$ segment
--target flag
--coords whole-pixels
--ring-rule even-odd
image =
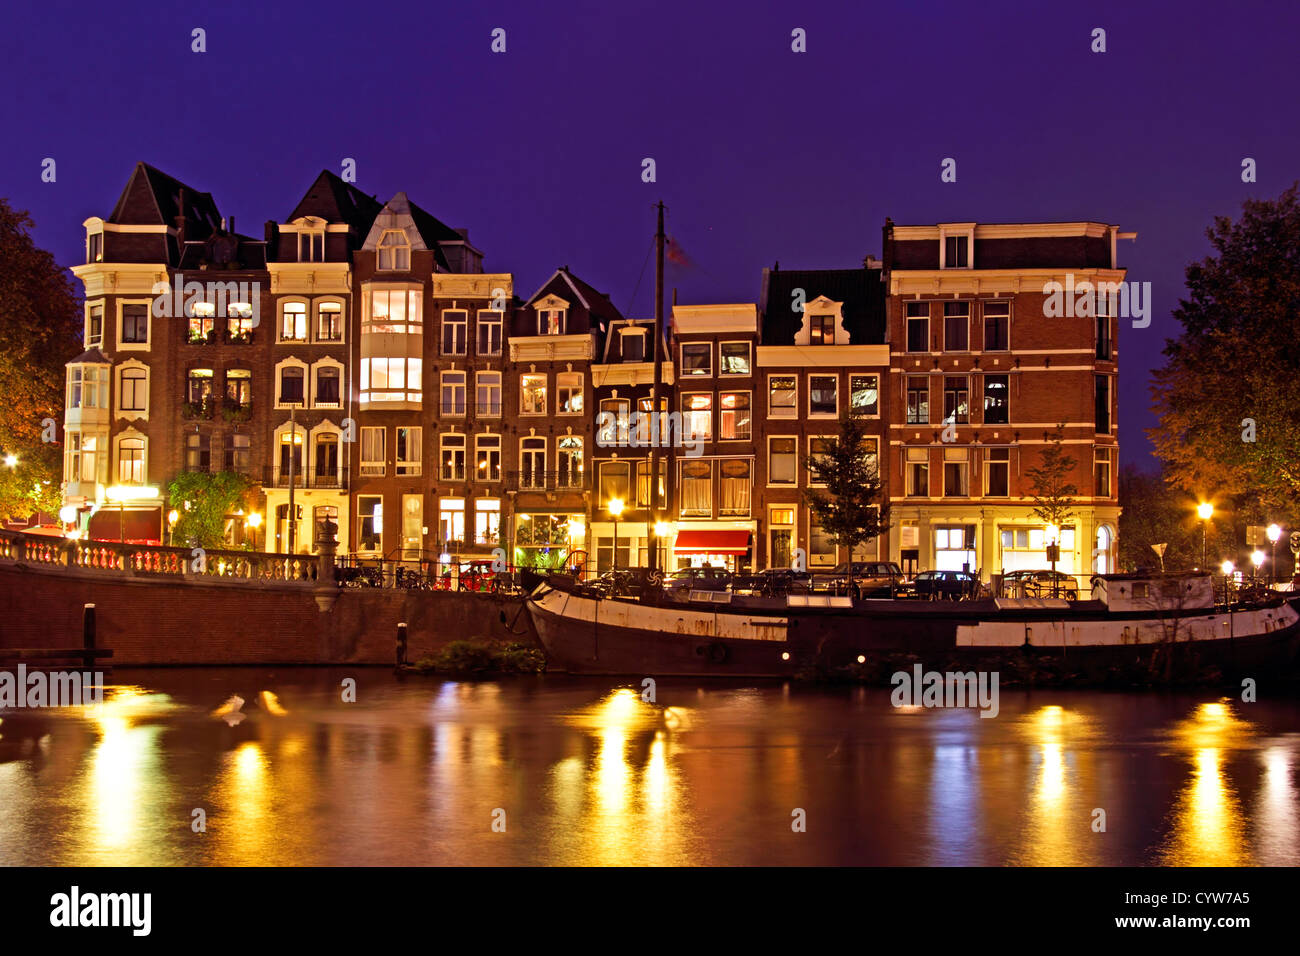
[[[668,237],[666,247],[666,256],[668,261],[678,266],[689,267],[693,264],[680,245],[674,238]]]

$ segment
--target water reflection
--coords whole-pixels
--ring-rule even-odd
[[[1170,817],[1170,833],[1160,851],[1161,862],[1167,865],[1190,866],[1234,866],[1250,863],[1244,839],[1245,829],[1239,798],[1224,769],[1224,753],[1230,748],[1244,745],[1252,732],[1251,722],[1235,717],[1227,701],[1200,704],[1191,718],[1178,722],[1171,735],[1175,746],[1190,756],[1192,767],[1191,779],[1178,796]]]
[[[341,703],[336,676],[318,672],[174,671],[136,675],[134,684],[109,689],[101,706],[0,717],[0,864],[591,864],[1032,864],[1300,864],[1300,798],[1296,784],[1300,707],[1122,694],[1004,694],[999,719],[980,719],[974,710],[892,709],[886,692],[799,687],[658,686],[659,703],[644,702],[636,689],[552,678],[495,683],[400,680],[378,673],[360,679],[358,703]],[[236,726],[211,715],[232,695],[251,700]],[[807,833],[791,832],[791,811],[807,810]],[[1092,832],[1094,807],[1108,812],[1108,833]],[[190,829],[195,807],[207,811],[207,833]],[[498,808],[508,815],[505,830],[491,826]]]

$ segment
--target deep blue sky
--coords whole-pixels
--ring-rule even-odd
[[[1121,442],[1124,461],[1147,463],[1148,374],[1169,334],[1187,263],[1209,252],[1203,232],[1215,214],[1235,215],[1246,197],[1274,197],[1300,175],[1295,69],[1300,6],[1280,3],[1181,4],[933,3],[611,3],[245,2],[8,3],[1,14],[0,193],[34,216],[37,241],[68,265],[83,259],[83,218],[109,213],[135,161],[144,160],[213,196],[242,232],[259,236],[266,218],[284,219],[319,171],[355,157],[360,187],[384,200],[400,189],[452,226],[468,226],[490,269],[512,271],[524,296],[565,263],[636,315],[652,310],[652,267],[637,285],[653,230],[653,201],[669,205],[669,229],[695,264],[668,272],[682,302],[755,301],[762,267],[852,267],[879,251],[881,222],[1102,220],[1140,234],[1119,249],[1131,280],[1152,282],[1155,318],[1147,330],[1121,330]],[[940,183],[939,162],[950,155],[959,163],[957,183]],[[1258,183],[1241,183],[1241,160],[1258,160]],[[491,30],[507,30],[507,53],[490,53]],[[194,27],[207,30],[207,53],[189,51]],[[1089,51],[1094,27],[1107,30],[1107,53]],[[657,160],[657,184],[639,178],[643,157]],[[806,29],[808,53],[791,52],[793,28]],[[57,160],[57,183],[39,179],[44,157]]]

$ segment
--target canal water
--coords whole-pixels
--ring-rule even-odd
[[[385,670],[118,670],[100,705],[0,712],[0,864],[150,865],[609,864],[643,865],[830,864],[909,865],[1295,865],[1300,862],[1300,700],[1243,703],[1215,695],[1003,690],[996,718],[981,718],[977,710],[893,708],[888,689],[771,684],[756,686],[659,681],[653,705],[640,699],[640,685],[550,676],[473,683],[396,676]],[[221,707],[234,694],[247,701],[238,711]]]

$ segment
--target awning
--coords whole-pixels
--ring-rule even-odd
[[[744,530],[716,529],[696,529],[694,530],[683,530],[678,533],[674,549],[675,553],[718,554],[726,554],[743,555],[749,552],[751,532]]]
[[[92,540],[113,542],[122,540],[137,544],[160,544],[162,529],[162,511],[160,507],[141,509],[127,508],[123,511],[110,505],[94,513],[89,520],[87,537]]]

